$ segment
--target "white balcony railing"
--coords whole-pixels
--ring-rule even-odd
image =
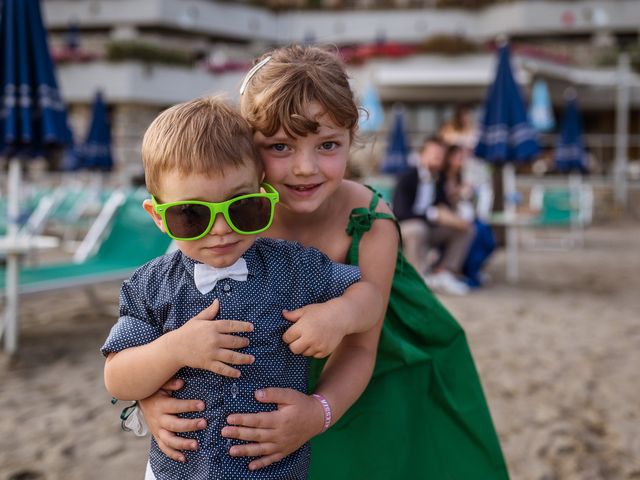
[[[499,4],[479,10],[425,8],[421,9],[353,10],[346,14],[344,10],[325,11],[311,10],[275,12],[267,9],[240,3],[195,0],[187,2],[168,0],[95,0],[90,1],[64,0],[50,0],[44,3],[46,21],[49,28],[64,29],[73,20],[83,28],[112,28],[120,26],[160,27],[195,32],[214,37],[248,41],[263,41],[280,44],[309,40],[340,44],[370,42],[382,38],[389,41],[415,42],[438,33],[456,34],[480,41],[492,40],[497,34],[540,36],[552,34],[569,35],[604,31],[636,33],[640,20],[640,11],[637,0],[598,1],[594,0],[560,1],[541,1],[525,0]]]
[[[200,95],[223,93],[232,100],[236,97],[243,73],[212,74],[206,71],[194,68],[174,67],[162,65],[149,65],[139,62],[110,63],[99,61],[94,63],[65,65],[58,67],[58,77],[65,100],[70,103],[90,103],[97,89],[101,89],[110,103],[129,103],[159,105],[169,105],[189,100]]]

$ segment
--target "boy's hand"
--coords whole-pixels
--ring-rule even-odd
[[[214,320],[219,311],[219,300],[216,299],[212,304],[187,322],[181,327],[173,332],[174,338],[172,344],[172,348],[180,365],[194,368],[205,369],[226,377],[240,377],[240,371],[228,365],[246,365],[254,362],[254,356],[240,353],[233,350],[246,347],[250,343],[247,338],[231,335],[232,333],[253,331],[253,324],[248,322],[232,320]]]
[[[323,358],[331,354],[337,347],[347,333],[345,329],[343,303],[339,298],[320,304],[311,304],[293,311],[282,310],[284,318],[294,323],[283,335],[284,342],[288,344],[291,351],[295,354],[300,354],[317,358]]]

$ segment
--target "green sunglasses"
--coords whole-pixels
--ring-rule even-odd
[[[222,214],[229,227],[238,234],[247,235],[257,234],[266,230],[272,225],[275,205],[279,200],[279,193],[270,185],[264,182],[261,186],[267,193],[257,193],[238,196],[223,202],[214,203],[194,200],[190,200],[159,204],[152,195],[153,209],[161,216],[167,234],[173,239],[182,241],[197,240],[205,236],[211,231],[218,213]]]

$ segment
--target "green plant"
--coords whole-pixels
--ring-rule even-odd
[[[436,0],[436,8],[458,8],[475,9],[479,9],[493,4],[500,3],[505,3],[507,0]]]
[[[192,52],[166,47],[159,46],[140,41],[112,41],[106,45],[106,56],[107,60],[115,62],[130,60],[136,60],[149,63],[156,63],[174,65],[192,66],[194,60],[194,56]]]
[[[640,73],[640,44],[639,46],[635,46],[628,49],[626,50],[629,54],[630,58],[631,67],[636,73]]]
[[[441,34],[442,35],[435,35],[425,40],[418,46],[418,50],[424,53],[430,53],[446,55],[460,55],[479,52],[480,48],[477,44],[461,36]]]
[[[629,54],[631,69],[637,73],[640,73],[640,46],[630,46],[632,47],[609,49],[597,55],[594,62],[597,66],[610,67],[616,67],[620,53],[627,53]]]

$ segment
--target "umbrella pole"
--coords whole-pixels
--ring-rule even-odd
[[[7,232],[7,236],[11,238],[17,237],[19,226],[19,189],[21,181],[21,168],[19,159],[15,157],[12,157],[9,162],[8,175],[7,195],[8,195],[7,213],[8,217]]]
[[[582,174],[573,172],[569,174],[569,193],[571,218],[571,245],[572,247],[575,241],[579,247],[585,246],[584,245],[583,193]]]
[[[629,83],[630,81],[630,59],[628,54],[624,53],[619,55],[618,61],[616,107],[615,140],[614,183],[614,190],[616,205],[623,209],[627,209],[628,191],[627,180],[628,158],[628,144],[629,114],[631,102]]]
[[[516,226],[516,185],[515,168],[512,162],[505,163],[502,170],[503,176],[504,208],[506,225],[506,248],[507,252],[506,273],[507,280],[511,283],[517,282],[519,274],[518,269],[518,242]]]
[[[12,354],[17,351],[18,337],[17,321],[18,311],[19,260],[19,254],[14,252],[9,248],[7,253],[6,276],[6,303],[4,325],[4,348],[7,353]],[[10,158],[8,176],[8,212],[7,239],[9,245],[17,242],[19,223],[19,188],[21,180],[21,168],[19,159],[16,157]]]

